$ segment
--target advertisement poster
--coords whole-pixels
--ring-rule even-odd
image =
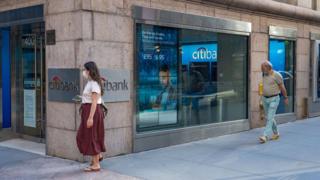
[[[24,92],[24,126],[32,127],[35,128],[36,126],[36,91],[34,90],[25,89]]]
[[[138,39],[142,40],[141,41],[141,43],[159,43],[163,45],[175,45],[177,41],[177,31],[175,28],[171,28],[158,26],[144,25],[139,25],[137,31]]]
[[[143,25],[137,25],[137,52],[139,77],[138,80],[139,84],[138,88],[139,100],[139,128],[142,128],[161,125],[176,124],[177,122],[177,102],[176,98],[177,84],[178,54],[178,30],[174,28],[170,28],[157,26]]]
[[[177,29],[164,27],[145,25],[139,25],[137,28],[138,44],[139,72],[140,82],[148,84],[152,83],[156,83],[159,74],[159,70],[163,64],[169,65],[171,73],[171,76],[176,76],[177,60],[178,56],[177,49],[177,39],[178,33]]]

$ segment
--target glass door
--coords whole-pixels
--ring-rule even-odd
[[[21,38],[22,44],[22,58],[23,70],[22,68],[23,76],[23,102],[24,108],[23,117],[24,133],[30,134],[36,136],[41,136],[41,130],[42,110],[41,106],[42,100],[41,95],[42,97],[42,82],[41,84],[42,73],[41,69],[42,65],[42,59],[41,54],[37,53],[42,53],[41,49],[42,37],[35,34],[22,34]]]
[[[312,64],[313,70],[313,84],[312,82],[313,88],[312,90],[313,94],[313,102],[319,102],[320,98],[320,60],[319,56],[320,48],[320,40],[317,40],[313,42],[313,60]]]
[[[14,80],[15,80],[16,100],[17,121],[19,133],[40,138],[44,138],[45,133],[45,62],[44,57],[45,53],[44,42],[44,27],[43,23],[37,23],[35,24],[25,25],[16,27],[13,33],[15,37],[14,45],[15,51],[15,68],[16,74]]]
[[[295,61],[295,41],[286,40],[274,39],[270,39],[269,46],[269,55],[270,61],[273,65],[273,69],[277,71],[282,75],[284,82],[285,88],[286,88],[289,100],[289,104],[287,107],[284,103],[284,98],[281,96],[280,104],[277,110],[277,114],[290,113],[294,112],[294,100],[295,102],[294,96],[295,90],[294,92],[295,72],[294,74],[295,69],[294,65]]]
[[[310,95],[308,103],[308,115],[309,117],[313,117],[320,116],[320,40],[316,39],[311,41],[312,42],[311,51],[311,70],[312,74],[311,81],[312,82],[310,88],[311,88],[310,93]]]
[[[2,71],[3,73],[2,66],[2,51],[1,53],[2,49],[2,36],[0,33],[0,43],[1,41],[0,46],[0,129],[2,128],[3,122],[2,113],[3,115],[2,110],[3,109],[2,102],[3,98],[2,93]]]

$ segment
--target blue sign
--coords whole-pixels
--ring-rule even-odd
[[[274,70],[279,71],[285,71],[285,41],[281,40],[270,40],[270,60],[271,64],[272,62],[273,68]]]
[[[186,65],[190,63],[191,62],[216,62],[218,54],[217,53],[217,44],[215,43],[211,44],[202,44],[190,45],[186,45],[182,46],[182,64]]]

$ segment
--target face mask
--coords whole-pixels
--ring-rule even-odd
[[[83,77],[86,79],[88,79],[88,75],[86,71],[84,70],[82,73]]]

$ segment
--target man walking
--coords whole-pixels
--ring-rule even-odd
[[[268,61],[261,63],[261,68],[263,75],[263,98],[262,96],[264,111],[265,111],[266,125],[263,134],[259,139],[261,143],[265,143],[266,142],[270,139],[271,140],[277,140],[279,137],[279,133],[276,122],[274,118],[280,101],[280,92],[283,95],[285,104],[288,105],[289,101],[288,100],[287,92],[284,85],[283,80],[283,79],[280,73],[274,70],[273,71],[272,64]]]

